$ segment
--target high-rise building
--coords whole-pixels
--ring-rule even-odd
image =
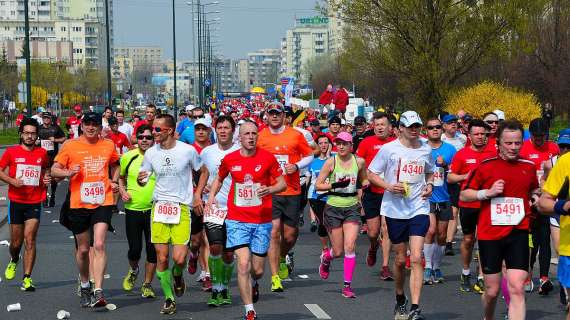
[[[73,58],[73,44],[69,41],[56,41],[34,40],[30,42],[31,56],[31,60],[34,61],[51,62],[49,63],[62,62],[72,67],[74,63]],[[9,63],[16,63],[18,58],[20,57],[23,46],[23,40],[5,40],[0,42],[0,54],[5,56]]]
[[[341,53],[344,39],[343,34],[346,23],[342,19],[342,12],[335,9],[335,7],[329,4],[328,11],[328,15],[329,19],[328,23],[329,31],[329,39],[330,43],[329,46],[332,52],[336,54]]]
[[[138,46],[134,47],[118,47],[114,48],[114,56],[124,56],[129,57],[132,61],[134,70],[149,70],[153,72],[157,72],[161,71],[163,62],[163,50],[161,47],[153,46]]]
[[[264,87],[268,84],[276,83],[279,77],[280,53],[280,49],[262,49],[248,54],[248,64],[249,84],[252,86],[259,86]]]
[[[238,82],[243,84],[243,88],[241,89],[245,92],[248,92],[251,88],[250,84],[249,75],[249,63],[247,59],[240,59],[237,64]]]

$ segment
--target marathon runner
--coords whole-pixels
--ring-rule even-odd
[[[334,142],[334,140],[338,134],[340,132],[342,123],[341,119],[337,116],[335,116],[331,118],[330,117],[328,130],[325,134],[329,137],[330,140]],[[332,147],[332,152],[336,154],[336,146],[333,142]]]
[[[272,223],[272,196],[285,190],[287,186],[279,164],[274,155],[257,146],[257,127],[255,123],[246,120],[240,127],[240,140],[241,148],[226,155],[221,162],[218,173],[212,184],[206,210],[211,212],[222,205],[218,200],[217,194],[223,187],[226,177],[231,176],[231,185],[227,199],[227,216],[225,222],[227,238],[226,243],[226,249],[235,252],[237,263],[238,286],[240,291],[240,295],[245,306],[245,320],[253,320],[257,318],[253,305],[259,299],[259,287],[257,282],[263,275],[265,264],[265,257],[269,250],[272,228],[276,224],[274,219]],[[278,108],[283,108],[279,103]]]
[[[271,243],[269,254],[269,260],[272,277],[272,292],[283,292],[281,280],[289,277],[289,271],[284,258],[294,246],[298,236],[300,197],[300,180],[299,171],[309,165],[313,158],[313,151],[301,133],[290,127],[285,126],[284,119],[284,106],[278,102],[272,102],[268,107],[268,128],[259,133],[258,147],[272,153],[280,164],[288,189],[273,196],[273,223]]]
[[[11,258],[5,270],[5,279],[10,280],[14,279],[23,243],[25,246],[23,268],[23,277],[21,291],[35,291],[35,287],[31,278],[36,256],[36,239],[42,211],[42,203],[46,197],[46,187],[50,182],[50,160],[46,151],[42,148],[35,146],[39,127],[37,120],[25,117],[19,125],[20,145],[8,147],[0,160],[0,180],[8,184],[8,222],[10,226],[10,238],[9,253]]]
[[[119,131],[119,123],[117,118],[111,116],[108,120],[109,130],[106,137],[111,140],[112,140],[115,146],[117,153],[120,155],[132,148],[132,146],[127,135]]]
[[[424,253],[426,264],[424,272],[424,284],[442,283],[444,280],[443,274],[440,268],[445,249],[449,221],[453,219],[452,209],[446,180],[448,169],[456,152],[456,148],[451,144],[442,141],[443,128],[442,123],[439,119],[435,118],[427,121],[426,126],[427,132],[428,144],[432,149],[431,156],[436,165],[434,176],[434,186],[432,194],[430,198],[430,226],[425,238],[424,249]]]
[[[308,168],[308,170],[311,176],[310,186],[308,192],[311,217],[311,230],[312,232],[316,231],[320,239],[322,250],[321,254],[328,250],[329,244],[329,240],[327,230],[324,224],[323,216],[327,198],[325,194],[321,193],[316,190],[316,181],[323,166],[327,159],[330,158],[330,148],[331,142],[327,136],[322,135],[317,138],[317,142],[319,151],[319,155],[313,159]]]
[[[133,127],[134,127],[133,134],[131,137],[131,141],[132,143],[136,143],[136,138],[135,133],[137,132],[138,126],[145,124],[152,125],[156,115],[157,115],[157,109],[155,105],[151,104],[150,104],[146,107],[145,112],[145,119],[140,120],[135,123]]]
[[[153,134],[157,144],[147,150],[137,179],[138,183],[144,186],[147,182],[150,175],[154,174],[156,179],[153,197],[154,202],[151,215],[151,240],[155,247],[157,254],[157,276],[160,281],[161,287],[165,296],[165,302],[161,308],[161,314],[172,314],[176,312],[176,304],[172,289],[171,276],[174,280],[174,292],[179,298],[184,294],[186,287],[183,277],[183,269],[185,264],[190,238],[190,214],[189,207],[193,202],[194,193],[192,179],[192,170],[199,171],[202,165],[198,154],[193,147],[178,141],[174,137],[176,123],[174,117],[168,114],[164,114],[156,117],[153,122]],[[173,266],[172,271],[168,268],[169,250],[169,244],[173,245],[172,254]]]
[[[499,150],[498,156],[485,160],[475,169],[471,173],[460,196],[461,200],[467,202],[481,201],[481,209],[477,226],[477,235],[480,253],[480,260],[484,275],[485,289],[483,296],[484,319],[489,320],[494,319],[495,308],[499,291],[501,279],[501,270],[504,262],[507,272],[503,276],[507,278],[510,300],[508,310],[508,319],[525,319],[526,313],[524,283],[528,275],[529,232],[531,211],[530,205],[531,195],[538,191],[538,182],[534,162],[520,158],[520,150],[522,146],[524,129],[517,120],[505,120],[500,125],[497,131],[497,139]]]
[[[382,267],[380,273],[380,278],[385,281],[393,280],[393,275],[389,267],[389,260],[391,244],[386,227],[385,218],[380,216],[380,207],[384,193],[384,189],[370,184],[369,188],[364,188],[362,198],[362,206],[364,211],[365,221],[367,228],[367,233],[370,244],[366,261],[367,265],[371,267],[375,265],[377,257],[377,252],[379,245],[379,236],[382,231],[381,243],[382,245]],[[389,142],[393,141],[392,132],[393,128],[388,114],[381,112],[376,112],[373,116],[373,129],[374,135],[367,137],[361,142],[355,155],[364,159],[368,167],[382,146]]]
[[[151,241],[151,220],[152,198],[155,185],[155,177],[153,174],[145,186],[141,186],[137,183],[137,179],[146,151],[154,145],[153,128],[149,125],[142,125],[138,127],[136,134],[138,147],[125,153],[120,160],[120,170],[119,191],[125,207],[125,222],[126,234],[129,248],[127,257],[128,257],[130,267],[126,276],[123,281],[123,289],[128,292],[132,291],[139,273],[139,262],[144,244],[146,252],[145,274],[143,284],[141,290],[142,297],[147,298],[155,298],[155,293],[151,285],[156,269],[157,258],[155,248]]]
[[[497,132],[498,126],[500,121],[499,120],[498,115],[492,112],[487,113],[483,115],[483,120],[489,127],[489,133],[488,138],[487,149],[488,149],[496,153],[497,146],[496,142]]]
[[[231,184],[231,177],[226,177],[223,181],[222,187],[216,195],[215,204],[212,204],[211,210],[204,210],[204,222],[207,238],[209,245],[209,255],[208,262],[211,278],[213,285],[212,290],[212,294],[208,301],[208,305],[213,306],[219,306],[225,304],[231,304],[231,295],[228,287],[234,268],[234,259],[233,252],[225,249],[226,241],[226,228],[224,221],[227,214],[227,205],[228,195]],[[220,116],[216,121],[216,133],[219,143],[205,147],[200,155],[203,160],[203,165],[206,169],[208,174],[208,185],[204,194],[206,202],[209,196],[207,190],[210,189],[217,176],[219,166],[224,156],[234,151],[239,150],[239,146],[233,143],[233,133],[236,125],[233,119],[229,116]],[[196,130],[203,126],[198,124],[205,119],[199,119],[196,123]],[[196,194],[202,191],[197,188]],[[197,130],[197,138],[199,135],[199,130]]]
[[[423,277],[422,254],[424,239],[430,224],[429,213],[430,209],[428,200],[431,195],[433,187],[433,176],[435,165],[431,155],[431,147],[418,137],[423,123],[415,111],[406,111],[400,116],[399,127],[400,134],[399,138],[383,146],[372,161],[368,169],[368,175],[370,183],[385,190],[381,208],[381,215],[385,216],[389,236],[396,253],[394,268],[395,277],[396,305],[394,311],[396,320],[402,319],[419,320],[424,319],[419,306]],[[409,314],[407,310],[408,300],[404,294],[405,272],[405,266],[407,243],[409,243],[411,265],[410,288],[412,305]]]
[[[125,117],[125,113],[124,110],[118,110],[115,112],[115,116],[118,122],[118,131],[119,131],[124,134],[128,137],[130,137],[135,133],[134,130],[133,126],[127,122],[124,121]]]
[[[113,193],[118,191],[119,165],[118,167],[119,156],[112,141],[100,138],[102,127],[102,120],[99,114],[91,112],[84,115],[81,125],[82,136],[77,139],[71,140],[65,143],[56,158],[52,170],[52,177],[57,178],[69,178],[70,198],[70,209],[66,218],[69,222],[68,226],[75,237],[77,245],[76,260],[80,272],[81,298],[80,303],[82,307],[104,307],[107,303],[103,294],[103,277],[107,262],[106,249],[106,235],[111,223],[114,201]],[[95,286],[92,298],[89,277],[89,265],[93,263],[93,270],[92,275],[95,281]],[[93,258],[89,259],[90,241],[93,240]],[[108,177],[110,171],[112,180]]]
[[[39,144],[42,148],[46,150],[50,161],[49,165],[50,169],[53,164],[54,159],[57,154],[59,149],[59,145],[65,141],[65,134],[61,128],[56,124],[52,122],[53,118],[51,112],[45,112],[42,114],[43,124],[39,127],[37,144]],[[44,205],[46,207],[55,207],[56,194],[58,183],[54,178],[50,183],[51,188],[49,195],[49,200],[47,196]]]
[[[365,162],[363,158],[358,158],[352,154],[352,136],[346,132],[340,132],[334,141],[337,146],[338,154],[326,160],[317,178],[316,187],[317,191],[328,191],[323,220],[328,232],[331,243],[331,248],[322,252],[319,273],[322,279],[328,279],[330,266],[334,258],[339,258],[344,252],[344,285],[342,289],[342,295],[346,298],[357,298],[351,286],[354,270],[356,266],[356,240],[359,234],[360,214],[361,209],[357,192],[357,183],[363,184],[367,180]]]
[[[67,120],[65,125],[67,130],[68,130],[68,135],[70,139],[78,138],[79,137],[79,133],[78,131],[81,124],[81,119],[83,118],[82,109],[80,105],[76,105],[73,107],[74,113],[74,115],[70,116]]]
[[[365,117],[361,116],[358,116],[354,118],[354,127],[355,131],[353,137],[353,148],[355,151],[359,149],[358,148],[361,142],[366,138],[374,135],[374,131],[368,129],[368,125]]]
[[[487,136],[489,132],[489,127],[485,122],[475,119],[470,122],[468,130],[470,145],[465,147],[457,152],[453,158],[446,181],[451,184],[455,183],[459,183],[464,186],[470,173],[474,169],[480,164],[482,160],[496,156],[496,151],[491,152],[487,145]],[[461,277],[460,290],[463,292],[472,292],[470,267],[475,239],[475,233],[479,217],[480,203],[476,201],[472,202],[466,202],[459,200],[458,204],[460,209],[459,215],[463,236],[463,240],[461,244],[461,252],[463,267]],[[479,270],[479,276],[472,289],[481,294],[484,290],[482,270]]]

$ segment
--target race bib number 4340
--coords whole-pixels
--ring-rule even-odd
[[[105,200],[105,188],[103,182],[94,182],[90,183],[81,183],[81,202],[88,204],[104,204]]]
[[[422,182],[424,179],[424,168],[425,164],[423,160],[413,160],[401,159],[400,165],[399,176],[399,182],[404,182],[413,184]]]
[[[519,224],[523,219],[525,215],[524,201],[522,198],[504,197],[499,197],[491,199],[491,221],[492,225],[499,226],[514,226]]]
[[[165,201],[158,201],[154,207],[153,217],[153,221],[166,224],[180,224],[181,210],[179,203]]]
[[[41,171],[41,166],[32,165],[18,164],[16,168],[16,178],[22,180],[25,186],[39,186],[40,177]]]

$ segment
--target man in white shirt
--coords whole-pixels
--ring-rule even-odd
[[[115,116],[118,122],[119,126],[118,130],[124,134],[128,137],[132,137],[134,129],[133,128],[129,123],[124,121],[124,111],[122,110],[117,110],[115,114]]]

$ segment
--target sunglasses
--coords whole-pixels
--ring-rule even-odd
[[[155,127],[154,126],[153,131],[159,133],[163,131],[170,129],[168,128]]]
[[[438,130],[442,129],[442,126],[440,125],[437,125],[433,126],[429,126],[425,127],[429,130],[433,130],[436,129]]]
[[[497,124],[500,122],[497,120],[498,121],[488,120],[486,121],[485,122],[485,123],[490,124]]]
[[[188,118],[193,119],[201,119],[206,117],[203,115],[199,116],[191,116]]]
[[[142,140],[153,140],[153,136],[151,135],[139,135],[138,134],[137,139]]]

